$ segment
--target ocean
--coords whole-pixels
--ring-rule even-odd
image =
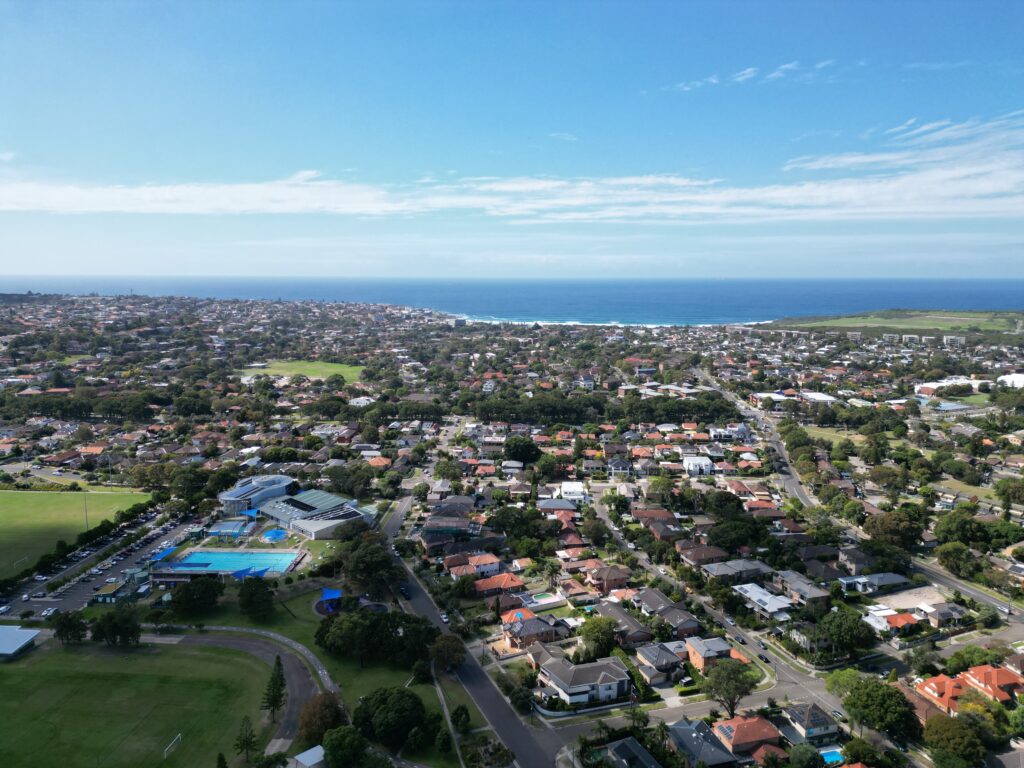
[[[0,279],[0,293],[25,292],[173,295],[216,298],[345,301],[390,304],[434,309],[470,319],[492,321],[642,325],[691,325],[764,322],[781,318],[849,314],[882,309],[1024,310],[1024,280],[854,279],[714,279],[490,280],[352,279],[338,278],[48,277],[7,277]]]

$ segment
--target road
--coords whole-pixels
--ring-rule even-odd
[[[481,666],[477,658],[469,654],[457,671],[457,676],[502,743],[515,754],[517,764],[522,768],[537,766],[553,765],[558,750],[566,743],[555,731],[548,729],[537,729],[527,726],[504,698]],[[448,626],[440,619],[440,612],[425,589],[403,561],[402,566],[408,574],[407,584],[409,595],[407,602],[412,612],[429,620],[443,632],[448,633]]]
[[[303,704],[319,691],[319,687],[314,680],[309,668],[296,652],[283,648],[276,643],[261,638],[221,634],[185,635],[181,641],[181,645],[216,647],[240,651],[254,656],[272,666],[276,656],[281,656],[287,687],[287,699],[284,709],[278,715],[278,725],[274,735],[274,740],[293,740],[297,733],[299,717]]]

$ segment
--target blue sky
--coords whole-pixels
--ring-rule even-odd
[[[1017,276],[1024,277],[1024,4],[996,2],[549,2],[29,3],[0,1],[0,265],[7,274],[105,274],[405,276]]]

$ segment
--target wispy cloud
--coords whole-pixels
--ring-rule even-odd
[[[717,74],[714,74],[699,80],[686,81],[675,84],[672,89],[684,92],[689,92],[705,86],[709,86],[718,85],[720,81]]]
[[[550,138],[560,141],[567,142],[575,142],[579,139],[576,135],[566,132],[553,132],[548,134]]]
[[[917,121],[917,117],[911,117],[903,123],[897,126],[885,130],[885,134],[889,135],[903,132],[910,129]]]
[[[730,80],[734,82],[741,83],[756,77],[759,71],[758,67],[748,67],[730,76]]]
[[[911,71],[934,72],[938,72],[949,71],[963,68],[969,66],[971,62],[964,60],[959,61],[926,61],[912,62],[904,65],[904,69]]]
[[[829,59],[820,61],[813,67],[817,70],[821,70],[833,66],[837,63],[835,59]]]
[[[1024,110],[988,120],[906,122],[878,150],[799,157],[788,162],[776,183],[743,186],[710,176],[697,178],[675,174],[625,175],[606,177],[451,177],[388,185],[362,184],[323,177],[310,170],[283,179],[258,182],[201,182],[174,184],[112,185],[24,178],[17,175],[0,178],[0,212],[32,211],[71,214],[190,214],[213,215],[268,214],[316,214],[387,219],[429,216],[436,214],[498,218],[517,224],[572,222],[699,224],[722,221],[737,222],[884,220],[888,221],[997,219],[1024,223]]]
[[[800,65],[799,61],[795,60],[781,65],[764,78],[769,81],[780,79],[799,69]]]

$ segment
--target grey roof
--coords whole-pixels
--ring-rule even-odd
[[[0,625],[0,656],[8,656],[16,654],[25,647],[33,642],[40,633],[38,630],[24,629],[16,626]]]
[[[689,612],[675,606],[670,606],[658,611],[657,615],[666,622],[676,631],[682,627],[699,627],[699,623],[695,616]]]
[[[819,729],[837,725],[835,719],[815,703],[795,703],[785,708],[785,712],[790,721],[804,729]]]
[[[656,613],[664,608],[674,605],[671,600],[659,590],[654,588],[643,588],[634,595],[633,600],[635,605],[641,606],[649,612]]]
[[[661,768],[660,764],[633,736],[628,737],[605,745],[602,764],[608,764],[615,768]]]
[[[641,647],[636,650],[637,658],[647,665],[661,671],[678,666],[680,662],[680,657],[660,644],[650,644]]]
[[[685,757],[692,766],[702,762],[710,768],[733,765],[737,762],[728,750],[714,735],[708,725],[700,720],[691,721],[684,718],[669,726],[669,737],[678,752]]]
[[[595,607],[594,612],[601,616],[615,619],[617,623],[616,631],[619,633],[625,633],[629,634],[642,633],[649,636],[653,636],[649,629],[642,624],[638,619],[629,613],[620,605],[616,603],[606,602],[601,602]]]
[[[699,655],[703,657],[715,657],[723,654],[728,655],[731,651],[731,647],[727,641],[718,637],[713,637],[705,639],[696,637],[692,637],[687,640],[687,644]]]
[[[559,682],[566,690],[581,686],[586,686],[621,681],[630,679],[628,671],[624,663],[618,657],[607,657],[590,663],[574,665],[563,658],[552,658],[542,663],[542,669],[548,677]]]

